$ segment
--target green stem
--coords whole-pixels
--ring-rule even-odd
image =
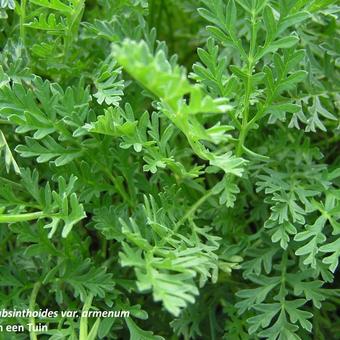
[[[243,147],[247,135],[249,130],[248,127],[248,119],[250,106],[249,102],[252,90],[252,75],[254,63],[254,54],[256,46],[257,37],[256,20],[256,13],[253,8],[251,19],[251,26],[252,24],[250,46],[248,60],[248,75],[245,89],[244,104],[244,108],[242,118],[242,122],[241,127],[238,144],[236,150],[236,154],[239,158],[243,153]]]
[[[0,223],[11,223],[28,221],[35,220],[45,216],[43,212],[41,211],[32,213],[16,214],[12,214],[14,215],[7,214],[9,215],[3,214],[5,215],[0,214]]]
[[[75,32],[79,25],[81,19],[85,4],[85,0],[78,0],[78,4],[77,5],[74,9],[71,14],[68,18],[68,28],[65,36],[64,45],[64,62],[66,61],[68,56],[70,47],[73,41],[76,32]]]
[[[216,340],[216,328],[214,324],[214,310],[211,308],[209,312],[209,320],[210,330],[211,340]]]
[[[86,340],[88,335],[88,318],[86,317],[81,316],[80,323],[79,340]],[[89,308],[90,310],[92,304],[93,296],[91,293],[86,299],[83,307],[82,312],[89,311]]]
[[[174,32],[172,21],[173,19],[168,9],[167,4],[167,3],[163,1],[164,12],[165,12],[167,18],[167,22],[169,39],[169,44],[171,48],[172,52],[175,48],[175,45]]]
[[[107,249],[108,243],[106,238],[104,238],[103,242],[102,240],[102,245],[101,249],[102,253],[102,256],[105,260],[107,257]]]
[[[158,11],[156,25],[156,31],[159,32],[160,32],[160,25],[162,22],[162,15],[164,7],[164,0],[159,1],[161,2],[159,6]]]
[[[0,125],[16,125],[14,123],[6,119],[0,119]]]
[[[109,170],[105,168],[105,171],[108,176],[113,184],[117,192],[123,199],[123,200],[127,202],[130,207],[134,207],[134,204],[126,192],[125,189],[119,181],[113,176]]]
[[[283,308],[284,308],[286,292],[286,278],[287,264],[288,256],[287,251],[284,251],[282,256],[281,267],[281,284],[279,294],[279,298],[282,306],[280,307]]]
[[[34,309],[36,302],[37,295],[41,286],[41,282],[36,282],[33,287],[29,302],[29,309],[32,313],[34,310]],[[35,318],[30,316],[29,321],[31,328],[35,329]],[[30,339],[33,340],[37,340],[37,336],[35,332],[36,331],[31,331],[30,334]]]
[[[194,204],[186,213],[176,224],[174,230],[175,233],[178,229],[183,223],[185,221],[192,216],[195,212],[209,197],[213,195],[213,191],[209,191],[196,202]]]
[[[26,10],[26,0],[21,0],[20,15],[20,37],[23,42],[24,44],[25,42],[25,26]]]
[[[21,184],[15,182],[3,177],[0,177],[0,182],[2,182],[12,186],[18,189],[19,190],[23,190],[23,188]]]
[[[252,78],[251,74],[252,70],[252,65],[253,64],[249,63],[248,74],[245,97],[244,98],[244,108],[242,120],[241,130],[240,132],[239,139],[236,151],[236,155],[239,157],[242,155],[243,151],[243,147],[248,131],[247,127],[248,125],[249,105],[249,101],[251,92],[252,84]]]

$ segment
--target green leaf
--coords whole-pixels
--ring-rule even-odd
[[[163,337],[154,335],[153,332],[149,331],[142,330],[131,318],[129,318],[125,320],[125,321],[128,327],[130,334],[130,340],[160,340],[164,339]]]
[[[238,158],[240,157],[233,156],[231,152],[229,152],[225,154],[220,156],[217,156],[212,160],[210,162],[211,165],[220,168],[227,174],[233,174],[237,176],[241,177],[244,170],[243,166],[246,162],[247,161],[242,158]]]
[[[256,278],[255,280],[257,284],[260,284],[260,287],[252,289],[241,290],[236,293],[238,297],[244,299],[238,303],[234,306],[239,309],[239,313],[241,314],[257,305],[262,303],[266,299],[268,295],[279,283],[279,277],[267,279],[263,277],[261,278]]]
[[[295,36],[288,36],[290,37],[286,37],[280,38],[272,42],[270,42],[268,46],[263,46],[265,47],[260,48],[259,52],[255,55],[255,60],[257,60],[261,58],[266,54],[275,52],[279,49],[285,49],[290,48],[298,43],[299,39]]]
[[[101,65],[98,72],[94,83],[97,89],[97,91],[94,95],[100,105],[104,102],[108,105],[118,106],[120,101],[123,94],[124,84],[124,80],[117,80],[121,73],[121,69],[116,67],[116,62],[111,58],[107,58]]]
[[[304,306],[306,302],[306,300],[302,299],[297,299],[299,300],[291,301],[286,301],[285,304],[285,309],[287,312],[290,318],[291,322],[295,324],[295,323],[299,322],[302,328],[303,328],[310,332],[312,329],[312,324],[307,320],[312,317],[314,317],[312,313],[300,310],[299,307]]]
[[[216,194],[220,194],[219,202],[222,206],[224,204],[228,207],[234,207],[235,202],[237,197],[236,196],[240,191],[239,187],[233,181],[231,177],[224,177],[224,179],[216,184],[213,189],[215,195]]]
[[[310,15],[308,12],[304,11],[300,11],[300,12],[292,14],[287,16],[281,20],[280,21],[278,29],[278,33],[281,33],[289,27],[292,26],[299,24],[307,19]]]
[[[318,128],[323,131],[327,131],[325,126],[321,120],[321,117],[332,120],[337,120],[337,118],[331,113],[324,108],[321,104],[319,97],[315,96],[313,99],[313,103],[312,107],[309,108],[309,113],[310,117],[308,119],[307,117],[306,128],[305,130],[308,132],[313,131],[311,132],[316,132],[316,128]]]
[[[65,24],[61,21],[59,21],[53,13],[50,14],[42,13],[31,22],[24,25],[30,28],[38,30],[47,31],[52,34],[57,35],[63,35],[67,28]]]
[[[18,165],[15,160],[11,151],[8,145],[5,137],[2,131],[0,129],[0,156],[2,156],[2,151],[4,154],[6,170],[8,172],[9,172],[11,167],[13,167],[13,169],[16,173],[20,174],[20,170]]]
[[[323,281],[318,280],[316,281],[301,281],[298,276],[299,275],[294,275],[290,274],[289,276],[289,280],[288,281],[293,288],[294,290],[294,294],[298,296],[303,295],[308,301],[312,300],[314,306],[318,308],[322,307],[321,306],[321,302],[325,300],[325,297],[323,291],[321,287],[323,285]]]
[[[71,6],[64,5],[66,4],[59,0],[30,0],[30,2],[36,5],[47,8],[59,11],[66,14],[70,14],[72,11],[73,10]]]
[[[103,297],[109,292],[113,290],[114,284],[112,278],[112,274],[106,273],[106,268],[98,268],[94,267],[92,262],[90,259],[86,259],[79,265],[75,266],[76,263],[68,262],[63,265],[65,273],[62,273],[61,280],[71,287],[74,293],[74,297],[80,297],[81,301],[85,301],[86,297],[90,294],[94,296]]]
[[[124,110],[119,107],[115,108],[110,107],[104,111],[104,115],[98,116],[97,121],[90,123],[85,125],[85,128],[91,132],[103,134],[108,135],[115,137],[135,135],[138,122],[134,120],[134,117],[128,117],[124,111]],[[131,110],[131,108],[127,106],[126,110]]]
[[[270,6],[266,6],[263,12],[263,18],[266,30],[267,35],[266,36],[266,40],[267,44],[275,38],[277,29],[277,25],[273,12],[272,8]]]
[[[280,246],[284,249],[287,249],[290,239],[289,235],[294,235],[297,233],[297,229],[290,222],[286,221],[282,223],[277,223],[273,221],[269,220],[265,223],[265,227],[270,229],[274,229],[274,233],[273,233],[271,238],[272,242],[277,243],[275,242],[280,242]]]
[[[278,92],[280,92],[288,90],[296,86],[296,84],[302,81],[306,78],[307,73],[304,71],[300,70],[293,73],[289,76],[288,75],[287,79],[282,82],[278,85]]]
[[[12,10],[15,9],[15,1],[13,0],[1,0],[0,3],[0,8],[8,8]]]
[[[340,253],[340,238],[337,238],[335,241],[324,245],[319,248],[319,251],[325,253],[330,253],[332,254],[323,258],[323,263],[324,263],[330,266],[329,267],[330,271],[334,273],[338,265]]]
[[[15,150],[17,152],[23,157],[36,157],[38,163],[42,163],[47,162],[53,159],[56,166],[62,166],[81,156],[82,155],[82,151],[78,149],[70,147],[65,148],[60,144],[55,141],[51,136],[46,136],[40,143],[37,141],[29,137],[25,138],[26,145],[18,145]]]
[[[250,335],[255,333],[258,329],[260,327],[264,328],[268,327],[275,315],[280,312],[281,306],[279,303],[273,303],[271,304],[259,304],[252,307],[261,314],[258,315],[253,317],[252,317],[247,320],[250,325],[249,330],[248,330]]]
[[[325,235],[322,233],[326,220],[323,216],[320,216],[315,222],[312,226],[308,226],[307,230],[299,233],[295,235],[294,240],[299,242],[304,241],[310,239],[308,243],[296,250],[295,254],[299,256],[304,256],[304,264],[311,265],[314,269],[316,265],[316,255],[319,251],[319,244],[324,242],[326,239]]]

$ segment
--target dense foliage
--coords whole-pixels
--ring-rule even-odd
[[[103,319],[63,318],[30,321],[48,323],[49,331],[3,335],[5,339],[156,339],[340,339],[340,321],[336,311],[340,298],[335,279],[340,251],[340,182],[339,111],[340,99],[339,8],[334,0],[158,0],[0,0],[0,250],[0,309],[101,310],[129,310],[130,318]],[[1,318],[0,324],[28,324],[24,318]]]

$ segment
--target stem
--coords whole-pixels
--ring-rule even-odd
[[[242,122],[238,145],[237,144],[236,154],[238,157],[242,156],[244,143],[249,130],[248,127],[248,120],[250,104],[249,101],[252,89],[252,74],[254,63],[254,53],[256,45],[257,38],[256,19],[256,13],[254,8],[251,14],[251,26],[252,24],[250,46],[248,60],[248,74],[245,91],[244,102],[244,108],[242,118]]]
[[[107,249],[108,243],[106,238],[105,237],[102,243],[102,249],[101,247],[102,254],[102,256],[105,260],[107,257]]]
[[[210,328],[211,340],[216,340],[216,336],[215,329],[216,328],[214,324],[214,319],[213,321],[214,316],[213,313],[214,311],[211,307],[209,314],[209,324]]]
[[[123,200],[127,202],[129,206],[133,208],[134,206],[134,204],[126,192],[124,188],[120,182],[113,176],[109,170],[105,168],[105,171],[109,178],[112,182],[117,192],[123,199]]]
[[[41,282],[36,282],[33,287],[29,302],[29,309],[32,313],[34,310],[34,309],[36,302],[37,295],[41,286]],[[31,325],[31,329],[34,329],[35,327],[35,318],[30,316],[29,321]],[[36,340],[38,339],[36,334],[34,330],[30,332],[30,339],[32,340]]]
[[[17,188],[19,190],[23,190],[23,188],[21,184],[15,182],[3,177],[0,177],[0,182],[3,182]],[[26,203],[25,204],[26,206]]]
[[[120,181],[116,179],[116,177],[115,172],[113,175],[110,169],[104,164],[100,162],[99,163],[100,165],[102,170],[104,171],[112,183],[117,192],[126,203],[132,208],[136,207],[135,206],[135,203],[132,201],[121,182]],[[123,175],[125,177],[126,181],[128,179]]]
[[[160,32],[160,24],[162,21],[162,14],[164,7],[164,0],[161,0],[161,2],[159,6],[157,17],[156,26],[156,31],[159,32]]]
[[[28,221],[35,220],[45,216],[45,214],[41,211],[38,212],[21,214],[5,215],[0,214],[0,223],[11,223]]]
[[[0,125],[16,125],[14,123],[6,119],[0,119]]]
[[[88,331],[88,318],[86,317],[81,316],[80,323],[79,340],[85,340],[87,339]],[[91,308],[92,300],[93,300],[93,296],[91,293],[86,299],[83,307],[82,312],[87,311]]]
[[[79,23],[81,19],[84,8],[84,0],[78,0],[78,4],[77,5],[74,9],[71,14],[68,18],[68,23],[69,25],[65,36],[64,45],[64,62],[66,61],[68,56],[70,47],[72,43],[75,33],[75,28],[79,26]]]
[[[149,14],[149,25],[150,27],[154,27],[154,16],[155,8],[155,4],[154,0],[149,0],[151,1],[151,5],[149,2],[149,9],[150,7]]]
[[[242,154],[243,152],[243,147],[248,131],[247,127],[248,123],[249,107],[249,101],[251,92],[252,84],[251,74],[252,70],[252,63],[249,63],[248,72],[248,77],[247,81],[246,90],[244,101],[244,109],[243,113],[241,129],[239,137],[239,140],[236,151],[236,154],[239,158]]]
[[[175,48],[175,42],[173,33],[174,31],[172,23],[172,19],[167,6],[166,2],[163,1],[164,12],[165,12],[167,19],[168,30],[169,38],[169,44],[171,47],[172,52]]]
[[[212,191],[209,191],[197,201],[175,225],[174,232],[176,232],[181,225],[182,225],[184,221],[191,217],[196,210],[203,204],[206,199],[207,199],[214,194],[213,193]]]
[[[282,256],[281,269],[281,284],[279,294],[280,302],[282,306],[280,307],[283,308],[284,308],[286,292],[286,276],[287,264],[288,256],[287,251],[284,251]]]
[[[20,37],[24,44],[25,44],[25,26],[26,10],[26,0],[21,0],[20,15]]]

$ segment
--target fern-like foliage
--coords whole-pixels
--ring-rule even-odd
[[[47,310],[56,312],[53,317],[7,317],[0,320],[1,338],[44,339],[179,339],[274,340],[335,339],[340,332],[338,315],[339,291],[337,284],[340,251],[339,64],[339,6],[335,0],[149,0],[21,0],[0,0],[0,311]],[[14,336],[5,326],[23,326],[24,331]],[[27,324],[46,325],[49,330],[38,332]],[[101,313],[124,311],[120,317],[104,317]],[[75,316],[61,315],[63,310],[74,311]],[[95,317],[86,317],[85,312],[96,312]]]

